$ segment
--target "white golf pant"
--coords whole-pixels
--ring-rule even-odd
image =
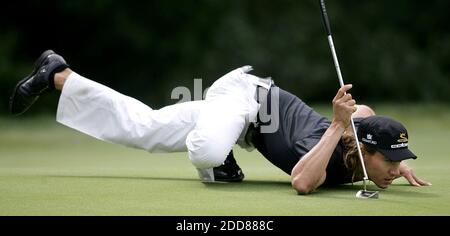
[[[150,152],[173,152],[188,151],[190,160],[197,169],[205,169],[218,166],[222,164],[235,143],[239,143],[245,133],[249,123],[256,120],[259,105],[255,99],[257,84],[267,88],[271,86],[261,82],[260,78],[246,73],[252,69],[249,65],[234,70],[214,82],[207,92],[205,100],[188,102],[171,105],[158,110],[154,110],[141,102],[137,100],[119,93],[105,86],[85,78],[74,72],[70,74],[64,85],[59,101],[57,113],[57,121],[69,127],[101,140],[146,150]]]

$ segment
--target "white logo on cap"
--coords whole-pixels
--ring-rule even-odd
[[[362,141],[363,141],[367,143],[369,143],[375,145],[377,144],[377,141],[372,140],[373,135],[369,134],[367,134],[365,139],[363,136]]]
[[[399,144],[391,145],[391,149],[392,147],[393,149],[407,147],[408,145],[408,143],[401,143]]]

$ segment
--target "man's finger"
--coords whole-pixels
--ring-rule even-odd
[[[421,185],[415,181],[414,177],[410,174],[404,176],[408,181],[411,185],[415,186],[420,187]]]
[[[346,94],[346,92],[352,88],[352,84],[349,84],[345,85],[339,89],[335,97],[335,100],[340,98]]]
[[[347,105],[347,102],[353,100],[352,97],[353,96],[349,93],[345,94],[342,97],[338,98],[336,96],[335,101],[335,102],[340,104],[342,103],[346,103]]]
[[[414,178],[417,183],[421,185],[419,186],[430,186],[433,185],[429,182],[423,180],[419,178],[414,175],[413,176]]]
[[[345,103],[349,106],[354,106],[356,108],[355,104],[356,106],[356,101],[353,99],[350,100]]]
[[[345,94],[345,95],[339,98],[335,99],[336,103],[342,104],[340,103],[347,103],[350,99],[351,101],[351,95],[349,94]]]

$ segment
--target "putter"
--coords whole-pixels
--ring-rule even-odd
[[[378,191],[371,191],[367,189],[366,181],[369,181],[361,150],[353,118],[351,118],[351,124],[354,135],[356,142],[358,153],[362,167],[364,175],[363,180],[363,184],[364,188],[356,193],[356,198],[371,199],[376,199],[380,196]],[[334,63],[339,81],[341,87],[343,87],[344,83],[340,68],[335,49],[332,37],[331,29],[325,5],[325,0],[320,0],[320,6],[322,17],[326,31],[329,45],[330,47]]]

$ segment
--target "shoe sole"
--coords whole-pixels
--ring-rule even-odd
[[[220,182],[242,182],[244,180],[245,176],[243,173],[241,176],[233,178],[215,178],[215,181]]]
[[[10,104],[9,102],[10,108],[10,112],[13,113],[13,109],[14,101],[16,97],[18,88],[34,75],[36,74],[39,67],[45,59],[49,56],[56,53],[53,52],[55,51],[50,50],[46,50],[48,51],[43,52],[40,56],[35,62],[33,71],[27,76],[23,79],[18,82],[13,91],[13,93],[11,97],[10,98]],[[19,115],[24,113],[27,109],[19,113],[13,115]]]
[[[215,179],[216,182],[228,182],[233,183],[242,182],[243,180],[243,178],[237,178],[233,179]]]

